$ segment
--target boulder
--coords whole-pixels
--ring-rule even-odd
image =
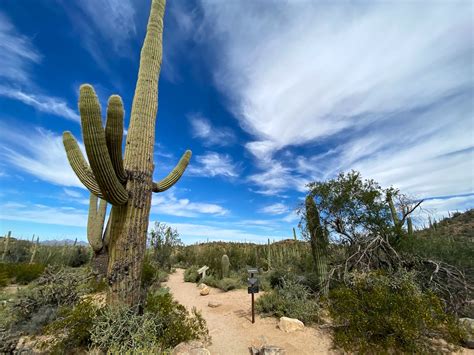
[[[201,296],[205,296],[209,294],[210,292],[210,288],[207,286],[206,286],[200,290],[200,294]]]
[[[468,318],[460,318],[459,321],[460,325],[463,327],[466,332],[466,334],[463,340],[463,345],[467,347],[467,348],[474,349],[474,319]]]
[[[215,308],[220,307],[222,304],[218,302],[214,301],[209,301],[208,306],[208,307]]]
[[[300,320],[286,317],[281,317],[279,323],[279,328],[283,331],[288,333],[294,331],[301,330],[304,328],[304,324]]]
[[[210,355],[210,354],[209,350],[205,348],[202,342],[197,341],[193,340],[195,341],[190,341],[181,343],[179,344],[172,350],[171,355]]]

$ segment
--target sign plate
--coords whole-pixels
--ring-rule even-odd
[[[204,266],[200,268],[200,270],[199,268],[197,272],[200,273],[202,273],[208,270],[209,268],[208,266]]]
[[[257,285],[258,283],[258,279],[256,278],[249,278],[248,281],[249,286]]]
[[[248,288],[248,294],[257,293],[259,293],[259,289],[258,285],[254,285],[249,287]]]

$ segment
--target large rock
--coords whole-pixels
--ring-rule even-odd
[[[201,296],[205,296],[209,294],[210,292],[210,288],[207,286],[206,286],[200,290],[200,294]]]
[[[466,331],[466,335],[464,339],[463,340],[463,345],[471,349],[474,349],[474,319],[468,318],[460,318],[459,321],[461,325],[465,330]]]
[[[304,328],[304,324],[300,320],[286,317],[281,317],[279,323],[279,328],[283,331],[288,333],[294,331],[301,330]]]
[[[196,341],[187,341],[189,342],[184,342],[179,344],[172,350],[171,355],[210,355],[210,352],[204,346],[202,342]]]

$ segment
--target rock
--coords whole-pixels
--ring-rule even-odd
[[[15,353],[22,354],[47,354],[51,352],[51,348],[59,341],[63,334],[59,334],[57,339],[50,335],[25,336],[21,336],[19,339],[15,349]]]
[[[197,286],[199,290],[200,288],[200,290],[208,286],[204,283],[201,283]]]
[[[215,308],[220,307],[222,304],[218,302],[214,301],[209,301],[208,306],[208,307]]]
[[[196,341],[187,341],[189,342],[184,342],[179,344],[172,350],[171,355],[210,355],[210,352],[204,346],[202,342]]]
[[[259,355],[262,348],[267,344],[267,340],[264,336],[260,336],[260,337],[253,339],[249,348],[251,354],[254,355]]]
[[[203,296],[208,295],[210,292],[210,288],[207,286],[206,286],[200,290],[200,295]]]
[[[260,351],[259,355],[286,355],[286,351],[282,348],[275,346],[269,345],[265,345]]]
[[[460,317],[459,322],[466,332],[466,336],[463,340],[463,345],[466,347],[470,349],[474,349],[474,319],[468,318],[461,318]]]
[[[288,333],[294,331],[301,330],[304,328],[304,324],[300,320],[286,317],[281,317],[280,320],[279,324],[279,328],[283,331]]]

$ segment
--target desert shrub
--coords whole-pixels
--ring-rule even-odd
[[[41,264],[14,263],[13,263],[4,263],[0,265],[0,274],[4,274],[6,276],[7,282],[11,280],[13,282],[21,284],[27,284],[36,279],[44,272],[45,266]]]
[[[187,282],[192,282],[194,283],[199,281],[200,277],[200,276],[197,271],[200,268],[197,266],[193,265],[186,269],[184,273],[184,281]]]
[[[46,326],[44,334],[55,335],[58,340],[51,350],[58,353],[64,353],[76,348],[83,347],[89,347],[91,344],[91,337],[90,332],[98,313],[98,307],[89,300],[83,300],[74,307],[66,306],[60,308],[56,320]]]
[[[5,270],[0,270],[0,288],[2,288],[6,286],[10,283],[10,278],[8,274]]]
[[[163,290],[148,295],[143,315],[141,315],[128,308],[113,308],[107,307],[100,312],[91,329],[91,338],[93,346],[105,351],[122,353],[127,351],[139,349],[155,349],[155,352],[160,353],[166,349],[172,348],[181,342],[195,339],[208,340],[208,332],[205,321],[197,311],[193,310],[190,316],[185,307],[173,300],[171,294]]]
[[[286,316],[292,318],[296,318],[307,324],[309,324],[317,322],[319,317],[319,307],[315,297],[306,286],[298,282],[293,278],[283,278],[281,286],[277,286],[276,289],[266,293],[257,300],[256,304],[256,308],[258,312],[266,315],[270,315],[278,317]]]
[[[71,267],[79,267],[84,265],[88,263],[90,259],[90,254],[87,248],[83,246],[74,246],[69,250],[68,254],[67,265]]]
[[[237,289],[241,286],[241,284],[239,280],[234,278],[225,278],[219,281],[219,286],[218,286],[221,290],[226,291],[226,292],[230,290]]]
[[[435,344],[428,339],[433,337],[442,338],[449,342],[458,343],[463,335],[454,318],[446,314],[439,299],[433,293],[422,293],[414,280],[414,275],[406,272],[400,272],[394,275],[386,275],[380,272],[352,274],[347,286],[342,286],[330,291],[330,313],[334,322],[342,327],[335,327],[334,340],[335,344],[347,351],[357,351],[363,353],[385,352],[389,349],[402,352],[413,353],[436,351]]]

